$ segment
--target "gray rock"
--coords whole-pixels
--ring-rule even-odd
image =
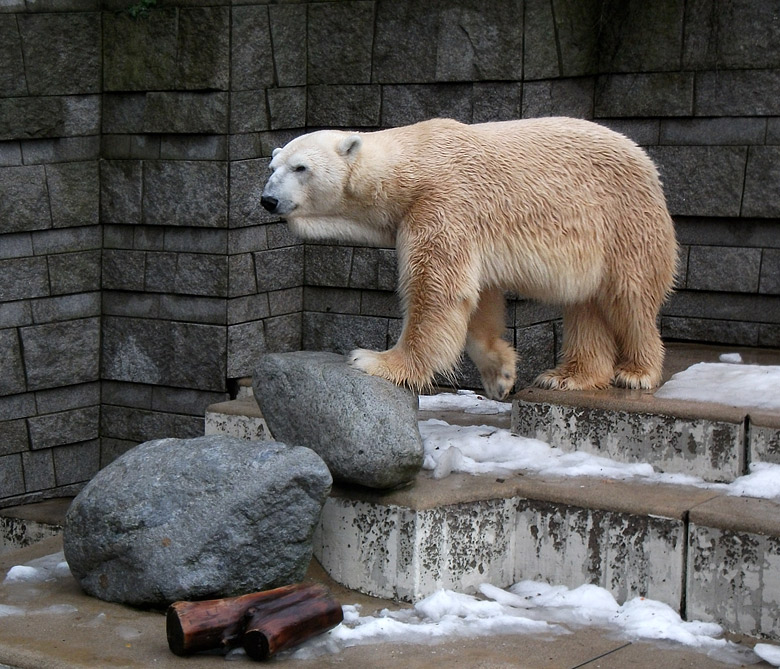
[[[300,351],[290,353],[266,355],[259,360],[253,376],[254,395],[274,437],[288,443],[306,446],[316,451],[326,462],[334,478],[341,481],[382,489],[395,487],[410,482],[421,468],[423,453],[422,441],[417,426],[417,399],[411,392],[382,379],[368,375],[349,366],[343,356],[331,353]]]
[[[87,593],[105,600],[138,605],[164,605],[176,600],[224,597],[275,587],[302,579],[312,556],[311,537],[332,480],[322,460],[312,451],[275,442],[253,442],[220,435],[189,439],[164,439],[147,442],[127,452],[98,473],[74,500],[65,519],[64,552],[72,573]]]

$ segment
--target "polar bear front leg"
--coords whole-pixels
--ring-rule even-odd
[[[483,290],[480,296],[478,306],[471,318],[469,325],[466,351],[479,370],[483,383],[485,394],[492,399],[503,400],[513,388],[516,378],[516,351],[502,336],[506,330],[505,317],[505,301],[503,291],[496,288]]]

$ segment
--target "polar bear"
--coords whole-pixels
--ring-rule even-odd
[[[429,386],[436,374],[451,374],[465,349],[480,371],[486,394],[502,400],[512,389],[516,376],[516,352],[502,337],[505,330],[504,290],[562,306],[564,339],[559,365],[536,378],[536,385],[553,389],[596,389],[613,384],[628,388],[652,388],[660,382],[664,352],[656,321],[661,306],[672,287],[676,269],[677,241],[655,166],[642,149],[627,138],[595,123],[568,118],[542,118],[470,125],[437,118],[408,126],[366,133],[323,130],[300,136],[274,152],[260,204],[286,220],[294,233],[305,239],[397,246],[403,329],[397,344],[385,352],[358,349],[349,356],[354,367],[419,391]]]

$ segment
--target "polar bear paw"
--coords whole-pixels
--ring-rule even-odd
[[[630,389],[651,389],[660,384],[660,373],[626,366],[620,366],[615,370],[614,385],[620,387]]]
[[[505,399],[512,389],[515,383],[516,376],[515,358],[513,354],[509,360],[496,360],[494,365],[485,365],[479,370],[482,378],[484,392],[490,398],[496,400],[501,400]]]
[[[417,370],[410,365],[408,361],[399,351],[392,349],[382,352],[364,349],[355,349],[348,356],[352,366],[370,375],[386,379],[398,385],[405,386],[419,393],[431,385],[430,381],[431,373],[427,370]]]
[[[580,374],[573,374],[565,368],[558,367],[541,374],[534,380],[534,385],[541,388],[556,390],[585,390],[602,389],[609,386],[609,381],[592,375]]]

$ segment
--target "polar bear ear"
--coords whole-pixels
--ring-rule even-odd
[[[272,152],[272,157],[276,157],[276,155],[283,149],[279,148],[275,148]]]
[[[360,149],[362,143],[362,139],[359,135],[353,134],[342,139],[339,143],[338,150],[341,155],[347,157],[354,157]]]

